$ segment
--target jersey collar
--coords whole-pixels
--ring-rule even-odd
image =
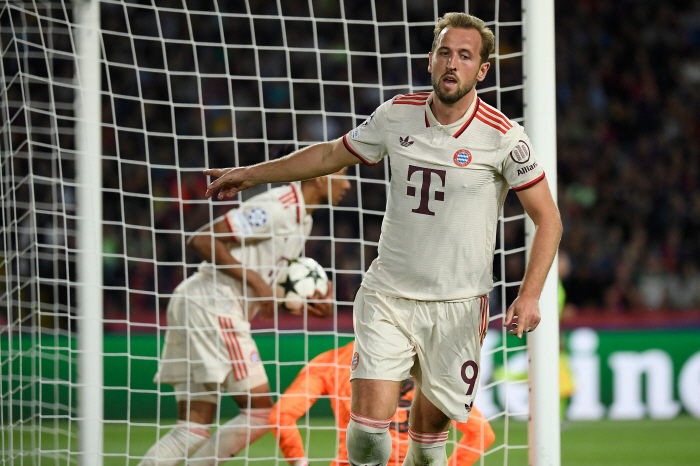
[[[454,137],[457,138],[464,132],[474,118],[480,105],[480,100],[478,96],[475,96],[475,99],[465,113],[463,117],[451,124],[447,125],[441,125],[434,116],[430,107],[432,101],[434,96],[434,92],[432,92],[426,101],[425,108],[425,119],[426,127],[430,127],[441,126]]]

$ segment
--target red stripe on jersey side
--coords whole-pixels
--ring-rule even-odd
[[[393,104],[402,104],[419,106],[423,106],[425,105],[425,101],[421,102],[409,101],[394,101]]]
[[[226,328],[225,335],[227,341],[227,345],[231,359],[231,363],[234,368],[234,375],[237,380],[241,380],[245,377],[241,368],[240,362],[241,358],[240,354],[239,354],[231,336],[233,331],[234,326],[230,321],[230,319],[222,318],[221,317],[225,330]]]
[[[480,340],[483,330],[483,326],[484,302],[484,298],[483,296],[479,298],[480,300],[480,323],[478,332]]]
[[[483,346],[483,343],[487,329],[488,325],[488,305],[489,299],[487,295],[481,297],[481,320],[480,345]]]
[[[234,356],[238,362],[232,360],[232,365],[235,363],[241,378],[237,378],[238,381],[247,377],[247,370],[241,349],[235,334],[234,326],[233,321],[229,318],[223,318],[226,328],[231,331],[226,332],[230,346]]]
[[[247,368],[243,354],[242,349],[236,336],[235,331],[232,331],[230,334],[238,351],[240,359],[239,366],[244,378],[248,378]],[[232,329],[234,328],[233,321],[229,317],[229,323]]]
[[[222,333],[229,355],[234,376],[237,380],[241,380],[242,378],[239,372],[237,364],[235,363],[234,350],[229,339],[227,329],[228,331],[227,324],[223,317],[218,317],[219,323]]]
[[[508,129],[512,128],[513,126],[512,124],[506,116],[494,108],[486,104],[483,106],[483,110],[490,114],[495,118],[501,120]]]
[[[228,215],[226,215],[224,216],[227,224],[231,232],[231,233],[235,233],[233,226],[230,219]],[[238,238],[234,235],[232,235],[232,237],[236,242],[240,242]]]
[[[453,135],[454,138],[458,138],[466,129],[470,124],[476,115],[480,107],[480,100],[477,96],[477,99],[474,112],[464,125]]]
[[[484,331],[482,335],[481,342],[482,346],[486,334],[488,329],[489,319],[489,295],[485,296],[484,311]]]
[[[477,120],[478,119],[489,126],[490,126],[500,131],[501,133],[506,134],[506,131],[499,126],[497,126],[493,124],[481,117],[480,116],[478,113],[476,116]]]
[[[430,127],[430,125],[427,115],[427,110],[425,113],[425,119],[426,127]]]
[[[371,163],[366,160],[361,156],[354,150],[351,148],[347,141],[347,134],[343,136],[343,143],[348,151],[350,152],[357,157],[364,163],[367,165],[372,166],[377,164],[375,163]]]
[[[298,191],[297,193],[297,188],[293,183],[289,185],[291,186],[294,197],[294,202],[296,203],[297,207],[297,224],[301,223],[302,214],[301,211],[301,206]]]
[[[482,117],[501,127],[507,131],[510,129],[503,121],[496,118],[480,110],[479,115]]]
[[[543,180],[545,176],[544,172],[541,176],[534,180],[524,185],[517,187],[513,187],[513,190],[517,192],[517,191],[521,191],[533,186]]]

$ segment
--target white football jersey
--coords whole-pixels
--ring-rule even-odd
[[[385,216],[383,220],[377,258],[371,265],[363,281],[363,287],[391,296],[420,300],[463,300],[487,294],[493,287],[493,261],[498,217],[510,186],[517,191],[530,187],[544,179],[544,172],[522,127],[477,97],[462,119],[450,125],[439,125],[430,108],[433,93],[418,93],[397,96],[381,105],[364,123],[344,136],[345,147],[368,165],[376,164],[386,155],[390,156],[391,181]]]
[[[253,270],[261,275],[269,285],[274,287],[279,273],[287,264],[289,260],[300,256],[304,248],[305,241],[311,231],[313,221],[311,215],[307,214],[299,182],[281,187],[275,188],[255,196],[244,202],[238,208],[228,211],[224,217],[237,242],[228,244],[231,255],[247,269]],[[223,273],[216,272],[214,279],[220,283],[230,286],[237,296],[242,296],[242,289],[239,281]],[[214,274],[215,266],[205,261],[199,267],[199,273]]]

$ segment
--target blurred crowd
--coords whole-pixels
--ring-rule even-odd
[[[142,2],[146,9],[103,2],[101,16],[104,46],[103,95],[105,304],[106,319],[124,320],[153,321],[176,285],[197,267],[199,259],[185,249],[185,236],[238,204],[205,201],[202,168],[248,164],[283,155],[298,147],[343,135],[392,95],[431,88],[426,59],[432,39],[433,5],[427,1],[344,2],[313,0],[314,18],[326,18],[313,29],[307,0],[292,0],[279,3],[287,19],[216,15],[213,1],[187,2],[191,13],[187,15],[180,0],[159,2],[157,15],[150,2]],[[700,0],[664,1],[556,1],[556,65],[557,75],[558,199],[565,229],[560,250],[570,263],[570,273],[562,278],[570,306],[632,312],[661,309],[700,308],[700,164]],[[385,166],[352,168],[353,187],[338,211],[319,211],[306,253],[334,271],[338,299],[346,311],[365,269],[375,256],[385,198]],[[490,22],[498,10],[501,23],[519,19],[521,3],[504,1],[497,10],[491,2],[470,2],[472,13]],[[514,118],[521,118],[522,93],[481,93],[482,98]],[[246,13],[246,4],[254,15],[279,15],[276,2],[216,2],[221,13]],[[500,62],[500,83],[503,88],[522,80],[522,61],[517,58]],[[500,54],[522,49],[521,28],[500,26]],[[70,77],[69,61],[54,60],[54,76]],[[425,22],[407,29],[398,23],[375,28],[371,20]],[[73,92],[57,86],[53,99],[71,102]],[[39,260],[43,275],[67,273]],[[506,247],[521,246],[515,234],[506,231]],[[438,2],[444,11],[459,9],[463,2]],[[494,67],[482,89],[496,85]],[[58,37],[53,45],[59,50],[67,39]],[[348,60],[346,46],[355,54]],[[406,52],[423,56],[406,58]]]
[[[622,310],[633,309],[698,308],[700,294],[700,152],[700,1],[650,2],[559,1],[557,5],[556,63],[557,73],[559,204],[565,228],[561,249],[569,254],[572,268],[564,283],[570,303],[581,306],[593,306]]]

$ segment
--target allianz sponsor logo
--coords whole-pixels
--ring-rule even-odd
[[[684,359],[672,358],[672,351],[658,348],[631,351],[623,349],[610,351],[603,349],[597,332],[589,328],[578,328],[568,336],[569,362],[575,382],[575,390],[566,409],[566,418],[573,420],[596,420],[606,418],[616,420],[632,420],[645,418],[668,419],[676,417],[684,410],[693,417],[700,418],[700,391],[697,387],[697,382],[700,378],[700,349]],[[525,420],[529,411],[529,387],[527,381],[528,357],[525,351],[513,352],[508,358],[508,372],[520,375],[503,382],[496,382],[494,375],[502,358],[495,350],[502,345],[500,336],[490,331],[484,341],[480,371],[482,388],[478,392],[475,404],[486,417],[502,413],[505,408],[514,416]],[[606,340],[606,345],[610,346],[610,340]]]
[[[528,166],[526,166],[517,170],[517,173],[519,176],[525,174],[534,169],[539,165],[537,164],[539,163],[535,162],[534,163]]]

